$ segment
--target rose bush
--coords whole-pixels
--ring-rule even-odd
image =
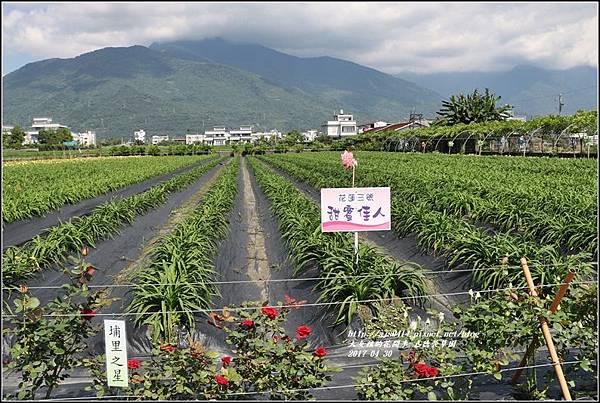
[[[272,315],[267,315],[264,307],[259,310],[257,303],[245,303],[240,313],[240,318],[224,328],[228,335],[227,340],[236,356],[231,365],[243,379],[242,383],[244,391],[254,391],[267,394],[272,399],[305,399],[311,396],[308,389],[326,385],[331,378],[330,374],[336,370],[325,365],[324,359],[326,352],[323,347],[312,350],[309,346],[308,339],[312,330],[308,325],[300,325],[296,330],[296,341],[286,334],[283,327],[291,307],[280,305],[278,310],[269,307],[279,313],[271,320]],[[250,321],[253,326],[247,326]]]
[[[21,378],[16,395],[8,395],[7,398],[28,399],[35,399],[40,389],[45,387],[45,399],[49,398],[61,381],[69,377],[68,371],[81,365],[80,354],[87,349],[86,339],[96,334],[100,327],[91,323],[98,308],[111,304],[113,300],[106,298],[105,291],[91,292],[86,284],[94,273],[89,270],[89,265],[84,262],[71,259],[75,266],[70,269],[65,268],[64,273],[70,277],[71,283],[63,286],[64,293],[42,306],[40,301],[32,295],[25,284],[19,288],[20,293],[14,300],[16,317],[7,321],[11,324],[3,329],[3,333],[14,340],[14,344],[10,347],[10,361],[5,368],[8,372],[16,372]]]
[[[204,400],[209,399],[254,398],[258,395],[265,394],[274,399],[301,399],[310,397],[309,389],[326,385],[334,369],[327,367],[324,361],[326,353],[325,347],[310,348],[308,340],[311,330],[307,325],[298,326],[296,334],[300,336],[297,341],[286,335],[283,326],[291,307],[262,307],[257,303],[245,303],[239,317],[235,317],[228,311],[212,316],[219,322],[214,325],[228,333],[226,342],[232,346],[234,357],[206,351],[201,344],[189,339],[180,345],[162,344],[153,350],[151,359],[137,364],[130,374],[129,388],[122,393],[143,399],[176,400]],[[105,358],[101,356],[86,361],[94,377],[94,385],[87,389],[95,391],[98,397],[113,395],[116,391],[106,385]]]

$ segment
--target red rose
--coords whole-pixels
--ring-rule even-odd
[[[215,375],[215,379],[218,384],[227,386],[229,384],[229,380],[224,376],[220,375]]]
[[[278,316],[278,312],[275,308],[269,307],[263,307],[261,310],[262,313],[272,320],[276,318]]]
[[[325,348],[321,346],[321,347],[316,348],[314,354],[318,357],[322,357],[326,356],[326,352],[327,353]]]
[[[249,319],[246,319],[241,322],[242,327],[243,326],[250,328],[254,326],[254,322],[253,321]]]
[[[425,377],[427,376],[427,372],[429,368],[426,364],[422,363],[418,363],[414,365],[414,367],[415,373],[420,377]]]
[[[90,308],[86,308],[81,310],[81,314],[83,315],[83,319],[89,321],[95,316],[96,312],[96,310],[88,309]]]
[[[140,368],[140,364],[139,360],[133,359],[129,359],[127,363],[129,369],[138,369]]]
[[[160,346],[160,350],[170,352],[172,352],[176,350],[176,347],[174,345],[170,344],[165,344]]]
[[[301,340],[309,336],[312,330],[309,326],[305,325],[300,325],[296,330],[296,338],[299,340]]]
[[[94,275],[96,271],[97,271],[95,267],[90,265],[91,266],[88,266],[85,273],[90,277]]]
[[[439,374],[439,370],[437,368],[431,367],[423,363],[419,363],[414,366],[415,372],[419,378],[422,378],[435,377]]]
[[[224,367],[228,366],[231,363],[232,359],[230,356],[226,356],[222,357],[221,361]]]

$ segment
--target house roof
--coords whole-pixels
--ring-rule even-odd
[[[364,131],[363,134],[368,133],[374,133],[388,131],[397,131],[410,128],[412,126],[417,126],[424,127],[424,125],[414,121],[412,122],[400,122],[386,125],[386,126],[376,128],[372,128]]]

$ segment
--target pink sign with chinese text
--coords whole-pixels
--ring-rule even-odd
[[[390,187],[376,187],[372,188],[321,188],[321,224],[322,232],[346,232],[391,230]]]

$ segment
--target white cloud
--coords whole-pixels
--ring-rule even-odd
[[[32,58],[71,57],[106,46],[125,46],[180,39],[199,39],[218,36],[231,40],[258,43],[300,56],[334,56],[354,61],[391,73],[406,71],[430,72],[508,69],[516,64],[533,64],[551,68],[566,68],[582,64],[597,66],[598,50],[598,11],[596,3],[333,3],[237,3],[102,3],[10,4],[3,7],[3,49],[5,57],[13,54],[30,54]]]

